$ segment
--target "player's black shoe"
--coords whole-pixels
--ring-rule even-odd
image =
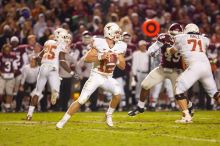
[[[144,108],[141,108],[137,106],[137,108],[133,110],[128,112],[129,117],[130,116],[134,116],[140,113],[143,113],[144,112]]]

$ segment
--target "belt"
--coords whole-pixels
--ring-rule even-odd
[[[170,73],[174,71],[174,69],[170,68],[163,68],[164,72],[170,72]]]
[[[148,73],[148,71],[143,71],[137,70],[137,72],[142,73]]]

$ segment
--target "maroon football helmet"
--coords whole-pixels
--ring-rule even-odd
[[[181,25],[178,23],[173,23],[169,28],[168,32],[170,35],[174,35],[175,37],[175,35],[183,33],[183,29]]]
[[[174,38],[170,35],[166,33],[163,33],[159,35],[157,39],[157,41],[163,44],[163,45],[172,46],[174,45]]]

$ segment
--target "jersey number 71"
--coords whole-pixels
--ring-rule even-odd
[[[203,52],[202,44],[201,40],[193,39],[189,39],[187,40],[188,44],[193,44],[191,51],[199,51],[197,49],[197,45],[198,45],[200,53],[201,52]]]

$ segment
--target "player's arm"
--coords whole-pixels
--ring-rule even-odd
[[[122,70],[124,70],[126,65],[124,56],[124,52],[123,54],[119,54],[118,56],[117,67]]]
[[[74,73],[66,62],[65,57],[65,53],[61,51],[59,54],[59,59],[61,67],[66,71],[72,75],[74,75]]]
[[[36,58],[36,62],[39,64],[40,64],[44,54],[44,49],[43,49]]]
[[[153,43],[148,49],[149,50],[147,50],[151,57],[155,57],[159,55],[160,50],[161,46],[160,42],[157,41]]]
[[[85,55],[84,57],[84,61],[88,63],[96,62],[100,60],[106,59],[107,57],[107,53],[105,53],[101,54],[101,52],[99,55],[96,49],[95,48],[91,48]]]

